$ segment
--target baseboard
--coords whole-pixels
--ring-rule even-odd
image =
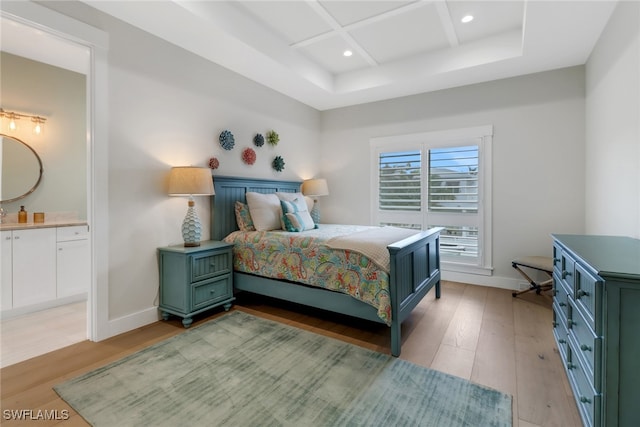
[[[521,289],[522,279],[510,278],[506,277],[488,276],[462,273],[447,271],[442,271],[441,276],[442,280],[492,287],[511,290],[517,290]]]
[[[105,339],[155,322],[159,320],[160,317],[157,306],[153,306],[144,310],[124,316],[114,319],[110,319],[108,322],[108,336],[104,337]]]

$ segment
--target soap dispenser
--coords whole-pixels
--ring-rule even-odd
[[[18,223],[27,223],[27,213],[23,206],[21,206],[20,210],[18,213]]]

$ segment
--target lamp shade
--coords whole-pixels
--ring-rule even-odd
[[[209,168],[186,166],[180,167],[172,167],[169,179],[169,195],[174,196],[211,195],[215,194],[211,173]]]
[[[327,182],[325,179],[310,179],[304,181],[302,185],[302,193],[307,196],[325,196],[329,194]]]

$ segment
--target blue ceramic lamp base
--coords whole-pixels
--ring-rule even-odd
[[[195,247],[200,246],[202,231],[202,226],[199,217],[198,217],[194,207],[195,203],[191,198],[188,203],[188,210],[186,215],[182,224],[182,233],[185,247]]]

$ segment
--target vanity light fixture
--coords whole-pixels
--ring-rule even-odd
[[[0,109],[0,118],[4,118],[6,117],[9,121],[7,127],[9,131],[16,131],[18,127],[16,121],[22,118],[26,118],[30,119],[33,124],[33,131],[36,135],[40,135],[43,131],[45,121],[46,123],[46,118],[40,116],[21,113],[11,111],[7,111],[1,108]]]

